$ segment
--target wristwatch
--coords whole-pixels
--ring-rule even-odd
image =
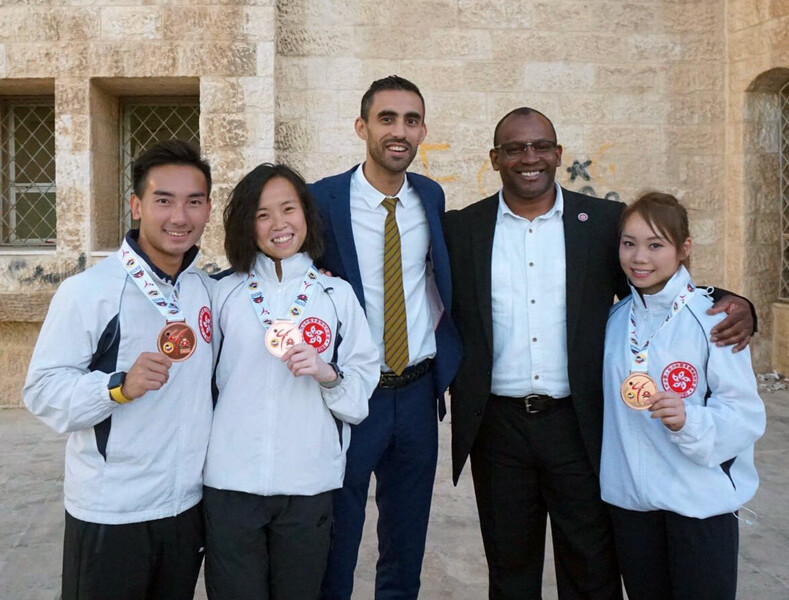
[[[340,367],[334,362],[330,362],[329,364],[335,372],[338,377],[333,381],[319,384],[323,387],[329,389],[333,388],[339,385],[344,377],[344,374]]]
[[[122,394],[122,387],[125,382],[125,380],[127,373],[124,371],[120,371],[112,374],[107,387],[111,399],[120,404],[124,404],[129,402],[132,400]]]

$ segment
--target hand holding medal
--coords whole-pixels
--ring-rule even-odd
[[[319,356],[316,348],[306,343],[299,343],[288,350],[282,357],[282,361],[286,363],[288,368],[294,376],[298,377],[307,375],[312,377],[319,383],[329,383],[337,379],[338,375],[334,369]]]
[[[663,425],[672,431],[678,431],[684,426],[686,419],[685,403],[681,396],[673,392],[660,391],[653,396],[649,410],[653,419],[660,419]]]
[[[147,392],[161,389],[167,382],[169,378],[169,372],[172,362],[167,356],[157,352],[142,352],[127,373],[121,392],[129,401],[138,398]]]

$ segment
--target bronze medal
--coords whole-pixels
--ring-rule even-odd
[[[302,337],[299,329],[297,325],[291,321],[278,319],[273,322],[266,332],[265,343],[267,350],[273,355],[277,357],[281,357],[293,346],[302,342]]]
[[[648,374],[641,372],[632,372],[623,382],[620,389],[621,397],[625,404],[632,409],[641,410],[647,409],[652,403],[651,397],[658,392],[655,381]]]
[[[190,357],[194,352],[196,348],[196,338],[194,330],[184,322],[171,322],[166,324],[158,336],[157,345],[159,350],[167,357],[176,362],[184,361]]]

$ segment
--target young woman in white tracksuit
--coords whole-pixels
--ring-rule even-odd
[[[619,253],[621,265],[630,281],[632,293],[612,308],[606,331],[604,379],[605,409],[601,472],[602,499],[610,504],[619,563],[630,600],[725,600],[735,598],[738,545],[738,510],[753,497],[759,483],[753,460],[753,445],[765,430],[765,411],[757,392],[748,349],[736,353],[710,342],[710,330],[722,317],[705,314],[712,303],[704,290],[696,289],[685,266],[691,248],[686,210],[670,194],[648,193],[624,209]]]
[[[225,213],[226,253],[235,272],[219,280],[214,295],[218,359],[214,376],[218,394],[205,468],[206,580],[209,599],[241,599],[308,600],[318,595],[329,549],[331,527],[332,491],[342,486],[351,424],[360,423],[368,414],[368,400],[379,379],[378,353],[362,310],[349,283],[319,273],[312,264],[322,251],[321,227],[316,206],[302,178],[286,166],[262,164],[249,173],[234,189]]]

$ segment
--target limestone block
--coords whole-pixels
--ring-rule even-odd
[[[691,258],[691,271],[693,275],[693,280],[701,284],[705,284],[723,281],[723,271],[721,258],[722,244],[714,245],[697,245],[693,247]]]
[[[668,100],[670,107],[668,115],[668,122],[672,124],[701,124],[722,122],[725,115],[725,99],[718,94],[711,92],[696,92],[696,93],[680,96],[673,96]]]
[[[310,88],[311,86],[308,81],[307,70],[307,59],[291,57],[277,57],[275,68],[275,78],[277,89],[286,89],[292,91],[298,91]]]
[[[722,234],[723,226],[720,216],[702,216],[692,213],[690,215],[690,233],[694,245],[714,245],[723,238]]]
[[[431,46],[434,59],[448,58],[453,59],[463,58],[480,60],[492,58],[492,44],[490,31],[481,29],[466,29],[453,27],[436,29],[431,32]]]
[[[429,85],[429,91],[459,91],[465,89],[464,82],[467,67],[470,63],[462,60],[430,59],[402,60],[399,65],[388,71],[380,63],[376,72],[376,78],[387,72],[395,73],[412,81],[422,88]],[[429,93],[427,89],[421,89],[423,95]]]
[[[90,135],[89,122],[89,117],[86,115],[75,115],[63,113],[56,116],[55,123],[55,133],[57,140],[57,144],[58,152],[85,152],[89,150],[89,139]]]
[[[257,48],[255,44],[249,43],[218,42],[204,43],[199,42],[193,43],[189,42],[179,46],[179,61],[181,74],[192,74],[200,76],[252,76],[256,74],[257,68]]]
[[[246,112],[245,116],[248,133],[248,145],[252,147],[264,149],[271,151],[275,148],[275,136],[274,117],[273,113],[265,112]]]
[[[464,26],[491,28],[529,28],[535,8],[531,3],[523,2],[501,2],[497,0],[458,0],[457,6],[458,10],[458,22]]]
[[[355,30],[349,27],[328,29],[290,26],[284,26],[279,29],[277,37],[277,54],[284,56],[322,56],[342,54],[346,54],[354,49]]]
[[[353,130],[353,123],[356,117],[360,115],[360,106],[363,90],[335,90],[335,94],[338,112],[338,119],[344,122],[349,129]],[[432,122],[432,113],[426,113],[425,118],[428,123]]]
[[[409,30],[409,35],[392,35],[392,26],[374,27],[360,26],[348,31],[343,34],[347,42],[352,42],[352,47],[349,49],[352,55],[362,58],[373,58],[392,59],[397,57],[422,58],[432,58],[430,39],[430,24],[422,21]],[[341,49],[334,47],[334,53],[340,53]]]
[[[93,75],[101,77],[119,77],[125,75],[125,62],[128,49],[124,44],[116,42],[100,42],[91,44],[88,50],[88,56],[89,72]]]
[[[340,152],[344,151],[350,153],[358,150],[360,141],[353,130],[348,123],[326,122],[318,120],[318,123],[324,123],[317,128],[317,148],[334,149]]]
[[[493,60],[518,62],[533,61],[544,61],[548,58],[559,62],[568,51],[566,47],[566,39],[554,32],[544,31],[529,31],[528,35],[524,35],[524,31],[519,29],[490,29],[491,43],[491,53]],[[517,61],[513,61],[513,57],[517,57]]]
[[[7,344],[12,345],[21,345],[25,341],[23,337],[13,335],[13,328],[9,326],[9,322],[15,322],[36,323],[42,321],[46,314],[55,290],[36,292],[26,292],[0,293],[0,325],[0,337],[4,334],[8,335]]]
[[[87,48],[85,44],[77,43],[18,43],[6,45],[6,77],[84,77],[87,73]]]
[[[276,34],[276,12],[273,7],[246,7],[243,11],[243,35],[246,40],[251,41],[265,41],[274,42]]]
[[[780,128],[777,123],[766,122],[754,123],[756,124],[747,123],[744,128],[743,145],[748,152],[769,153],[779,154],[781,146],[781,139]]]
[[[770,10],[771,0],[728,0],[727,5],[728,17],[727,24],[730,31],[735,31],[747,28],[760,23],[768,19],[770,15]]]
[[[428,108],[432,120],[452,120],[467,119],[471,115],[481,115],[485,113],[486,105],[486,95],[482,92],[469,92],[461,95],[457,94],[442,92],[433,94],[433,102]]]
[[[246,120],[243,115],[225,114],[210,114],[206,115],[201,115],[200,120],[201,142],[208,148],[216,149],[221,148],[239,146],[244,146],[248,141],[248,132]]]
[[[149,44],[145,43],[133,44],[125,43],[121,45],[124,51],[124,64],[123,71],[126,76],[143,77],[159,77],[191,74],[195,72],[184,67],[181,61],[183,50],[189,55],[189,49],[164,43],[160,44]],[[210,69],[206,69],[200,72],[201,75],[209,75],[213,73]]]
[[[654,33],[640,33],[628,36],[628,42],[630,46],[628,57],[630,61],[648,61],[652,63],[658,63],[669,62],[679,60],[682,54],[681,42],[679,34],[673,34],[656,32]]]
[[[567,61],[580,62],[592,61],[597,62],[621,62],[623,56],[628,56],[629,50],[628,39],[619,34],[610,34],[596,31],[591,33],[577,33],[572,36],[572,43],[563,43],[555,57],[555,58]]]
[[[243,148],[235,147],[224,147],[226,148],[217,149],[212,152],[211,157],[212,179],[215,185],[228,184],[235,185],[248,171],[243,152]],[[212,189],[212,201],[216,211],[216,205],[219,200],[216,191]]]
[[[239,78],[239,83],[241,87],[243,102],[246,110],[252,110],[267,113],[273,113],[275,104],[274,99],[274,81],[273,76],[267,77],[257,76],[255,77],[243,77]],[[323,94],[323,101],[330,102],[330,94]],[[332,112],[329,104],[328,112]]]
[[[783,374],[789,374],[789,303],[780,302],[776,302],[771,305],[773,319],[772,342],[772,368]]]
[[[107,40],[128,40],[133,41],[163,39],[163,12],[161,8],[156,6],[115,6],[113,7],[103,7],[101,14],[101,38]]]
[[[201,114],[222,113],[226,114],[243,112],[245,105],[241,83],[237,78],[221,77],[200,77],[200,108]]]
[[[99,10],[94,8],[61,8],[55,9],[23,7],[4,7],[3,12],[3,18],[0,22],[0,41],[17,41],[22,42],[45,41],[85,41],[97,37],[99,32]]]
[[[431,24],[436,27],[455,26],[457,7],[457,0],[400,0],[391,4],[385,10],[384,14],[385,20],[380,24],[385,25],[391,23],[406,24],[410,33],[415,22]],[[418,39],[418,35],[412,36]]]
[[[364,72],[365,68],[374,68],[363,59],[351,57],[335,57],[327,58],[319,57],[305,60],[302,64],[304,68],[297,76],[302,79],[296,86],[287,86],[296,89],[365,89],[369,84]],[[288,81],[293,80],[288,76]]]
[[[258,42],[256,45],[256,75],[263,77],[270,77],[274,76],[274,68],[276,45],[274,41],[268,41],[264,42]]]
[[[604,123],[612,120],[612,97],[607,94],[596,94],[592,93],[579,95],[570,93],[560,94],[560,109],[557,118],[566,123]],[[618,96],[614,96],[615,102]]]
[[[6,50],[4,44],[0,43],[0,78],[5,78],[7,71]]]
[[[271,147],[267,148],[246,147],[242,149],[244,172],[248,172],[260,164],[266,162],[276,162],[279,160]]]
[[[668,66],[665,71],[666,90],[670,92],[687,93],[701,91],[713,91],[720,94],[724,92],[725,70],[720,63],[706,63],[684,64],[680,63]]]
[[[463,90],[485,92],[491,89],[496,89],[502,91],[510,91],[521,89],[523,82],[523,72],[521,64],[510,62],[470,61],[465,63],[463,71]]]
[[[661,12],[661,19],[663,28],[668,31],[681,32],[692,32],[697,34],[723,36],[725,4],[717,2],[688,2],[686,3],[675,3],[667,4]]]
[[[666,67],[661,65],[659,66],[626,65],[596,65],[595,70],[595,87],[601,90],[612,92],[621,90],[633,93],[660,92],[664,86]]]
[[[634,94],[618,93],[612,99],[612,121],[618,123],[655,124],[665,123],[670,109],[666,96],[662,94]]]
[[[87,115],[89,111],[88,86],[84,79],[76,79],[58,78],[55,83],[55,110],[57,114]]]
[[[778,127],[781,117],[781,111],[779,99],[777,94],[770,92],[750,92],[745,95],[745,101],[741,109],[743,113],[742,120],[748,123],[754,123],[761,126]]]
[[[588,125],[586,129],[587,139],[593,144],[600,144],[611,143],[617,153],[626,153],[630,152],[639,153],[649,152],[654,153],[656,149],[663,148],[664,140],[661,127],[652,125]]]
[[[490,136],[492,140],[493,126],[506,114],[517,107],[526,106],[536,109],[546,115],[555,123],[560,113],[560,101],[561,95],[557,93],[545,93],[529,91],[509,92],[504,93],[493,91],[487,94],[487,117],[491,125]],[[526,87],[528,88],[528,81]]]
[[[689,153],[696,154],[722,154],[726,149],[725,130],[723,126],[703,124],[704,125],[664,125],[667,147],[670,152],[681,154]]]
[[[275,126],[275,150],[280,151],[292,152],[297,151],[313,151],[318,149],[318,140],[319,132],[318,128],[311,127],[307,122],[278,122]]]
[[[775,257],[776,253],[775,247],[771,246],[764,246],[760,245],[754,247],[748,248],[745,254],[744,269],[752,275],[759,273],[772,273],[776,271],[777,262]],[[776,292],[773,290],[773,294]]]
[[[746,247],[750,248],[753,244],[764,244],[773,247],[774,255],[775,271],[777,272],[780,267],[779,261],[780,253],[781,220],[775,217],[778,210],[774,213],[752,214],[746,215],[744,221]]]
[[[595,69],[593,64],[587,64],[553,62],[529,62],[524,65],[524,86],[527,90],[537,92],[563,92],[571,89],[583,93],[593,88]]]
[[[338,120],[338,93],[333,90],[316,90],[288,91],[282,90],[278,95],[276,105],[278,118],[286,121],[300,118],[320,120],[327,120],[329,124],[334,123]],[[343,125],[348,129],[348,123],[344,120]],[[358,113],[358,108],[354,111]]]

